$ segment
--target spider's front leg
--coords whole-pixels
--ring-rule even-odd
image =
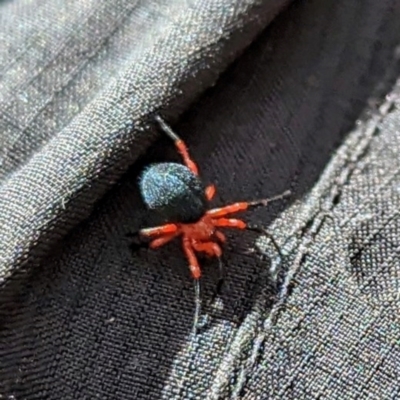
[[[249,207],[249,203],[245,202],[238,202],[219,208],[212,209],[207,211],[207,215],[214,219],[222,217],[227,215],[230,214],[245,210]]]
[[[225,227],[241,229],[246,229],[246,225],[247,226],[245,222],[239,219],[238,219],[217,218],[212,220],[213,225],[216,227]]]
[[[247,202],[238,202],[219,208],[208,210],[206,214],[213,218],[218,218],[226,216],[226,215],[246,210],[251,207],[263,207],[267,206],[271,202],[279,200],[286,197],[290,195],[290,191],[286,191],[279,195],[270,198]]]

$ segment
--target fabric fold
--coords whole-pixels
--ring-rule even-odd
[[[12,159],[14,143],[35,135],[34,121],[45,120],[44,115],[49,109],[56,113],[60,110],[54,105],[69,89],[74,79],[81,79],[85,84],[85,70],[90,63],[104,52],[102,62],[108,65],[97,78],[97,90],[87,93],[82,104],[73,104],[77,109],[70,112],[71,118],[60,131],[55,128],[27,158],[14,165],[5,163],[10,167],[0,187],[0,284],[4,284],[9,276],[21,266],[38,262],[53,244],[62,237],[75,225],[89,215],[93,205],[115,182],[156,137],[151,118],[154,112],[164,111],[166,117],[174,119],[198,96],[215,82],[219,75],[272,19],[287,2],[282,0],[268,1],[214,1],[133,2],[121,1],[116,2],[86,3],[80,9],[79,2],[72,2],[66,5],[59,1],[59,15],[53,1],[48,13],[44,6],[37,10],[43,20],[41,24],[31,21],[36,15],[25,16],[25,24],[18,33],[24,41],[26,34],[41,36],[45,42],[50,38],[41,29],[52,21],[61,25],[59,18],[67,14],[70,31],[62,43],[58,43],[53,51],[38,40],[12,60],[3,57],[3,67],[6,72],[16,63],[28,60],[35,51],[43,51],[35,61],[42,64],[34,76],[21,76],[21,85],[10,89],[3,98],[3,108],[13,100],[14,107],[3,113],[1,122],[4,132],[10,131],[16,140],[4,140],[3,157],[6,161]],[[9,4],[3,6],[11,18],[16,9]],[[123,54],[112,47],[116,35],[120,38],[118,45]],[[46,83],[52,79],[52,91],[46,92]],[[107,60],[107,52],[118,59]],[[19,111],[20,121],[12,121]],[[111,11],[115,17],[109,25]],[[98,35],[93,35],[92,29],[98,29]],[[53,86],[56,79],[60,81],[58,86]]]

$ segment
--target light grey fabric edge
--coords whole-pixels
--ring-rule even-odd
[[[155,138],[149,131],[149,115],[161,108],[167,109],[170,116],[179,114],[206,88],[212,85],[223,70],[252,40],[284,5],[285,1],[232,1],[230,5],[221,1],[189,3],[185,1],[177,1],[168,10],[169,15],[165,17],[165,29],[153,38],[152,46],[141,50],[134,63],[119,80],[113,83],[74,119],[71,124],[58,134],[23,166],[8,177],[0,189],[0,265],[0,281],[3,285],[9,276],[21,266],[39,261],[55,241],[67,233],[69,229],[87,216],[96,200],[110,187]],[[144,86],[144,82],[164,81],[159,77],[165,75],[165,85],[153,88]],[[218,7],[224,7],[223,20],[212,20]],[[190,31],[190,41],[181,33],[185,30]],[[210,29],[209,24],[218,24],[220,29]]]

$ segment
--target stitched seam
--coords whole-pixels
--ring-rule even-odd
[[[396,101],[395,96],[386,96],[380,107],[375,111],[367,122],[367,127],[358,134],[358,145],[352,150],[349,146],[345,146],[343,150],[349,153],[344,161],[344,169],[329,187],[324,191],[329,192],[323,202],[328,203],[327,207],[320,207],[303,225],[300,230],[307,226],[311,220],[313,223],[297,247],[298,251],[291,268],[288,271],[277,302],[274,305],[268,317],[264,321],[262,325],[262,329],[253,341],[254,345],[250,355],[244,367],[242,367],[234,389],[237,398],[243,389],[250,373],[254,366],[267,333],[277,320],[282,309],[287,299],[290,286],[294,278],[300,269],[305,260],[305,258],[314,239],[314,234],[320,230],[326,216],[333,218],[331,214],[334,208],[334,203],[340,196],[344,186],[348,183],[355,169],[367,153],[373,139],[379,134],[378,125],[388,115],[395,110]],[[395,85],[392,93],[400,89],[400,80],[398,80]],[[341,228],[346,225],[357,216],[354,212],[351,218],[344,224],[340,225]],[[339,172],[343,169],[339,166],[334,169]]]

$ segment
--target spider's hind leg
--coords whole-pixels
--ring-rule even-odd
[[[174,141],[176,149],[182,157],[185,165],[196,175],[199,174],[197,165],[190,155],[187,147],[185,143],[171,128],[160,116],[156,115],[155,118],[158,123],[163,131]]]

